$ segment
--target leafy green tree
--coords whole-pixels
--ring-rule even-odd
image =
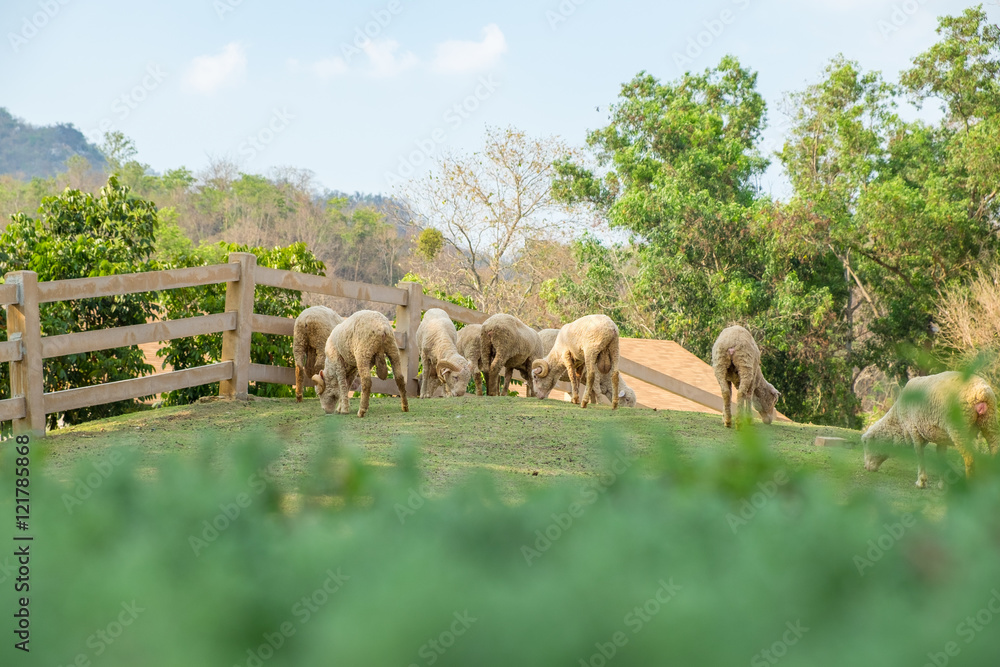
[[[67,189],[62,195],[44,198],[36,220],[23,213],[17,213],[0,236],[0,274],[21,270],[36,271],[39,282],[147,271],[154,268],[152,260],[157,217],[153,203],[132,197],[127,188],[112,175],[97,196]],[[47,336],[144,323],[156,313],[155,292],[42,304],[40,311],[42,334]],[[51,358],[44,362],[45,392],[51,392],[138,377],[152,371],[138,346]],[[70,424],[132,411],[140,406],[135,400],[128,400],[69,411],[62,415],[64,422]],[[9,395],[9,369],[4,363],[0,368],[0,395]],[[55,425],[60,415],[54,414],[48,416],[50,427]],[[5,330],[4,314],[0,311],[0,329]]]
[[[666,84],[643,72],[622,87],[619,101],[611,106],[611,124],[587,136],[603,173],[569,161],[558,163],[554,190],[565,202],[587,202],[601,210],[613,228],[630,232],[631,248],[608,248],[591,238],[576,245],[581,271],[548,285],[549,302],[586,304],[588,310],[614,313],[632,334],[671,338],[706,360],[719,330],[736,321],[752,329],[764,352],[764,372],[784,393],[781,409],[798,419],[853,424],[854,397],[842,382],[844,363],[837,355],[837,315],[847,295],[836,265],[816,253],[790,253],[784,237],[773,228],[774,207],[760,196],[755,183],[768,164],[757,148],[765,117],[765,103],[756,89],[756,74],[742,67],[735,58],[726,56],[717,67]]]

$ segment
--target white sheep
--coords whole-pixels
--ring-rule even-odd
[[[303,387],[306,378],[319,373],[325,366],[325,346],[330,334],[335,326],[343,321],[342,317],[330,308],[323,306],[313,306],[303,310],[294,322],[293,337],[293,354],[295,366],[295,393],[297,402],[303,401]]]
[[[513,316],[506,314],[498,314],[490,317],[483,323],[481,333],[481,367],[487,370],[487,394],[493,396],[500,394],[499,379],[501,373],[506,374],[502,393],[506,395],[514,369],[520,370],[524,377],[529,378],[525,383],[527,397],[533,396],[533,384],[531,378],[531,361],[541,355],[541,342],[538,333]]]
[[[619,401],[619,334],[617,326],[609,317],[599,314],[582,317],[562,327],[559,331],[552,349],[544,358],[536,359],[532,364],[532,374],[536,395],[541,399],[546,398],[563,373],[568,373],[572,389],[572,402],[580,404],[583,409],[595,397],[595,379],[598,372],[610,374],[612,389],[612,409],[617,409]],[[577,364],[582,364],[586,377],[586,384],[582,399],[579,390],[579,380],[576,371]]]
[[[987,382],[975,374],[965,379],[961,373],[951,371],[928,376],[913,378],[905,385],[897,400],[882,418],[869,427],[861,438],[864,448],[864,468],[876,472],[887,457],[878,444],[912,445],[917,453],[918,463],[917,487],[926,488],[927,482],[923,451],[927,442],[935,442],[939,453],[944,453],[948,445],[956,446],[963,458],[968,477],[974,470],[973,444],[978,434],[982,434],[992,454],[996,454],[1000,443],[1000,432],[997,427],[997,406],[995,394]]]
[[[432,308],[426,311],[416,333],[416,343],[423,367],[420,398],[431,398],[439,386],[444,385],[447,395],[455,397],[464,395],[472,373],[472,365],[458,352],[456,327],[444,309]]]
[[[736,325],[723,329],[712,347],[712,366],[722,394],[724,410],[724,423],[727,428],[732,426],[731,406],[732,398],[731,384],[737,386],[737,403],[738,415],[749,416],[751,402],[765,424],[770,424],[776,415],[775,405],[781,394],[763,377],[760,365],[760,351],[751,333],[742,326]]]
[[[620,373],[618,391],[619,407],[637,407],[637,397],[634,391],[626,382],[624,375]],[[553,348],[560,329],[549,328],[541,330],[538,335],[542,341],[543,351],[543,356],[547,355]],[[614,396],[610,374],[598,372],[599,376],[599,391],[606,397],[609,402],[613,402]],[[584,368],[582,364],[578,363],[575,368],[578,375],[582,375]],[[569,375],[564,373],[559,381],[570,382]],[[590,396],[590,402],[596,402],[596,397]]]
[[[408,407],[404,376],[394,332],[389,321],[382,313],[362,309],[345,319],[332,330],[325,347],[326,360],[324,370],[312,377],[324,411],[328,414],[335,412],[346,414],[350,412],[349,388],[357,375],[361,376],[361,406],[357,415],[363,418],[368,409],[371,390],[371,370],[374,365],[379,378],[383,380],[387,378],[386,358],[391,362],[395,382],[399,391],[403,412],[408,412]]]
[[[472,370],[472,377],[475,384],[477,395],[483,396],[483,379],[486,374],[482,366],[481,344],[482,324],[466,324],[457,333],[456,343],[459,354],[470,363]]]

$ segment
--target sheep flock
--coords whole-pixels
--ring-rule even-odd
[[[636,395],[619,371],[619,327],[603,314],[586,315],[557,329],[534,330],[512,314],[495,314],[480,324],[466,324],[459,330],[445,310],[433,308],[426,311],[415,334],[422,372],[418,379],[421,398],[464,396],[471,381],[478,395],[507,395],[514,371],[519,372],[528,398],[546,399],[559,381],[567,383],[572,402],[583,408],[603,397],[614,409],[637,406]],[[932,442],[942,454],[949,445],[959,449],[970,477],[974,470],[974,443],[981,434],[992,456],[1000,449],[997,403],[993,389],[980,377],[952,371],[910,380],[886,414],[863,433],[864,469],[875,473],[896,447],[914,447],[918,461],[917,487],[925,488],[928,483],[922,450]],[[360,418],[368,411],[373,368],[376,376],[385,381],[391,365],[403,412],[408,412],[406,385],[395,332],[385,315],[365,309],[345,318],[328,308],[316,306],[305,309],[294,323],[295,398],[301,402],[306,378],[311,378],[325,413],[350,413],[350,394],[361,389]],[[736,389],[736,427],[752,419],[751,405],[766,425],[774,420],[781,393],[762,375],[760,350],[751,332],[734,324],[722,330],[712,348],[711,365],[721,391],[724,427],[733,427],[732,392]]]

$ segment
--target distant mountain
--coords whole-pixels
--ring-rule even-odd
[[[11,174],[26,178],[49,177],[66,170],[66,160],[75,154],[86,158],[95,168],[101,168],[106,162],[97,147],[87,141],[83,134],[71,124],[60,124],[45,127],[35,126],[15,117],[4,108],[0,106],[0,174]]]

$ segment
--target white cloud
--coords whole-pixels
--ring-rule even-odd
[[[506,40],[500,28],[495,24],[489,24],[482,29],[482,41],[473,41],[451,40],[436,45],[433,66],[438,71],[451,73],[472,71],[484,69],[494,65],[507,50]]]
[[[417,57],[408,51],[397,55],[400,45],[395,40],[369,40],[361,48],[368,57],[371,65],[370,74],[379,77],[393,76],[409,69],[417,64]]]
[[[343,74],[347,72],[349,68],[345,60],[340,57],[333,57],[317,61],[311,65],[313,72],[320,78],[325,80],[330,79]]]
[[[246,53],[242,45],[237,42],[230,42],[217,55],[205,55],[194,58],[184,75],[184,82],[186,86],[197,92],[205,94],[213,93],[225,86],[236,84],[245,77],[247,61]]]

